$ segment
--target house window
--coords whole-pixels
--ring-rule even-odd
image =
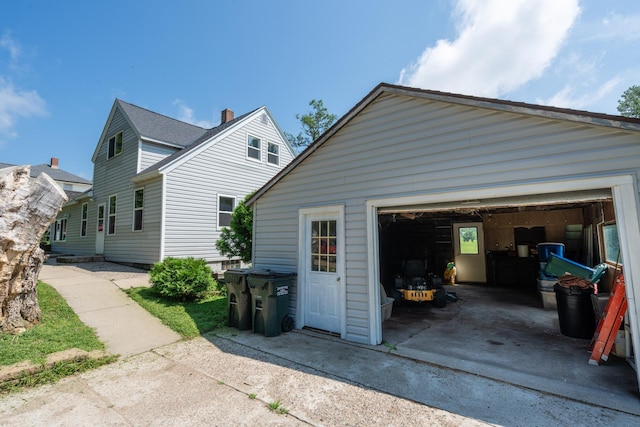
[[[460,254],[464,254],[473,255],[479,254],[478,228],[474,226],[475,227],[460,227],[459,232]]]
[[[60,219],[55,221],[54,241],[66,241],[67,218],[63,219]]]
[[[122,152],[123,140],[123,133],[122,131],[117,134],[109,139],[108,154],[108,159],[118,155]]]
[[[268,160],[267,158],[268,163],[276,165],[280,164],[279,163],[279,146],[276,144],[269,142],[268,145]]]
[[[234,268],[240,268],[241,266],[241,261],[239,260],[225,260],[221,262],[221,269],[225,271]]]
[[[134,193],[134,201],[133,224],[133,231],[141,231],[143,228],[143,219],[144,197],[144,189],[137,189]]]
[[[223,227],[230,227],[232,213],[235,207],[235,197],[223,196],[219,196],[218,211],[218,228]]]
[[[248,136],[247,151],[247,156],[253,159],[260,160],[261,156],[260,157],[261,151],[261,141],[258,137]]]
[[[117,197],[118,196],[114,195],[109,198],[108,217],[108,226],[107,235],[114,235],[116,232],[116,211],[117,213],[116,206]]]
[[[619,238],[616,223],[599,224],[599,234],[601,245],[601,254],[602,260],[610,264],[619,265],[622,263],[620,255]]]
[[[87,231],[88,211],[88,203],[84,203],[82,206],[81,219],[81,236],[83,237],[87,236]]]

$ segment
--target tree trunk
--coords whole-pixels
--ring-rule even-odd
[[[35,179],[30,179],[30,168],[26,166],[16,166],[0,170],[0,332],[21,333],[39,321],[41,316],[36,289],[38,276],[45,258],[43,250],[39,247],[40,239],[60,210],[67,197],[60,187],[46,174],[42,174]]]

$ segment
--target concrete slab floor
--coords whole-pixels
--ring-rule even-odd
[[[611,355],[608,361],[597,366],[588,364],[590,340],[570,338],[560,333],[557,310],[544,310],[538,293],[522,289],[476,285],[444,286],[448,292],[455,292],[460,299],[456,302],[448,302],[447,307],[439,309],[428,303],[417,304],[407,302],[394,306],[391,318],[383,323],[383,341],[396,349],[397,354],[541,391],[585,402],[640,415],[640,399],[635,371],[624,359]]]

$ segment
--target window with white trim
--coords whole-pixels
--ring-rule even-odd
[[[235,207],[235,197],[219,195],[218,202],[218,228],[225,227],[229,227],[231,222],[231,218],[233,211]]]
[[[82,204],[81,217],[81,231],[80,235],[83,237],[87,236],[88,211],[88,203],[84,203]]]
[[[249,135],[247,145],[247,157],[252,159],[259,160],[261,159],[261,142],[260,138]]]
[[[279,165],[279,147],[276,143],[269,142],[268,145],[268,156],[267,160],[269,164]]]
[[[68,219],[64,218],[62,219],[58,219],[55,221],[54,240],[55,241],[66,241],[67,220]]]
[[[108,153],[107,158],[111,158],[118,155],[122,152],[123,142],[123,132],[121,131],[109,139],[108,144]]]
[[[117,195],[112,195],[109,199],[108,213],[107,224],[107,235],[114,235],[116,232],[116,225],[117,199]]]
[[[134,191],[133,219],[133,231],[141,231],[143,228],[143,220],[144,198],[144,189],[138,189]]]

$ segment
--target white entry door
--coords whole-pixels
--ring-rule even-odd
[[[456,282],[486,282],[486,261],[484,247],[484,240],[483,225],[480,221],[476,223],[457,223],[453,225],[456,277]]]
[[[304,248],[303,252],[305,269],[302,290],[302,298],[304,325],[332,332],[341,333],[343,306],[343,280],[342,276],[344,261],[343,222],[341,213],[334,214],[314,214],[304,215],[305,219]]]
[[[104,231],[105,219],[105,204],[98,204],[97,211],[97,223],[96,230],[95,249],[95,253],[101,256],[104,252],[105,230]]]

